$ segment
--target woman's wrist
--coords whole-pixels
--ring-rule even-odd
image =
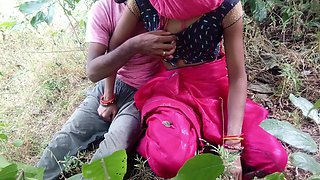
[[[241,140],[224,140],[224,144],[235,146],[241,146]]]

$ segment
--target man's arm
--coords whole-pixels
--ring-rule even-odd
[[[136,51],[133,47],[130,41],[127,41],[111,52],[106,53],[107,49],[108,48],[104,45],[99,43],[89,43],[88,53],[88,57],[86,70],[87,74],[88,77],[91,81],[96,82],[109,76],[113,74],[127,62],[127,60],[137,53]]]
[[[176,44],[174,42],[176,37],[169,32],[161,31],[157,31],[144,33],[131,38],[130,37],[132,33],[136,27],[138,20],[128,9],[125,9],[122,16],[119,21],[117,26],[110,41],[110,49],[111,51],[106,54],[104,53],[107,51],[106,46],[98,43],[89,43],[88,55],[87,68],[86,68],[88,77],[91,81],[96,82],[102,79],[110,76],[114,74],[134,55],[138,53],[155,57],[158,59],[161,58],[168,58],[174,53]],[[166,57],[162,57],[164,50]]]

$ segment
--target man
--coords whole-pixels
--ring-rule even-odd
[[[104,136],[104,140],[100,143],[98,148],[93,157],[93,160],[107,156],[118,150],[123,149],[131,150],[141,132],[140,115],[135,106],[133,99],[134,94],[138,88],[150,79],[159,69],[160,61],[154,60],[162,55],[163,51],[167,51],[166,55],[172,54],[175,48],[175,44],[166,43],[174,41],[175,37],[164,31],[158,31],[147,33],[144,31],[143,26],[137,27],[136,35],[111,52],[106,53],[108,50],[109,39],[115,28],[117,21],[125,7],[125,4],[118,4],[112,0],[100,0],[95,3],[90,12],[86,35],[86,41],[89,42],[88,51],[87,74],[90,80],[94,82],[98,82],[95,88],[91,91],[65,124],[60,131],[56,133],[45,150],[38,164],[39,167],[45,167],[45,172],[44,179],[56,179],[63,170],[65,166],[60,162],[67,156],[71,156],[76,155],[78,151],[86,149],[89,144]],[[104,81],[99,81],[110,76],[116,72],[118,72],[114,90],[115,98],[115,102],[118,110],[115,116],[104,110],[97,110],[101,102],[100,98],[104,93]]]

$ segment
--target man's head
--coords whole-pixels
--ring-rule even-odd
[[[127,0],[115,0],[116,3],[123,3]]]

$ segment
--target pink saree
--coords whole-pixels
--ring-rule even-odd
[[[195,155],[200,145],[199,138],[202,138],[215,145],[222,144],[222,127],[223,115],[227,120],[227,106],[228,82],[225,58],[200,65],[161,72],[138,91],[135,96],[136,105],[142,113],[142,119],[147,127],[145,135],[142,139],[137,149],[139,153],[147,159],[151,168],[159,177],[170,178],[174,177],[185,162]],[[241,157],[243,162],[244,169],[249,169],[246,173],[267,174],[284,170],[287,162],[287,154],[279,141],[274,137],[258,126],[267,116],[267,110],[248,99],[246,105],[243,127],[244,140],[242,143],[244,150]],[[227,126],[226,120],[224,125]]]

